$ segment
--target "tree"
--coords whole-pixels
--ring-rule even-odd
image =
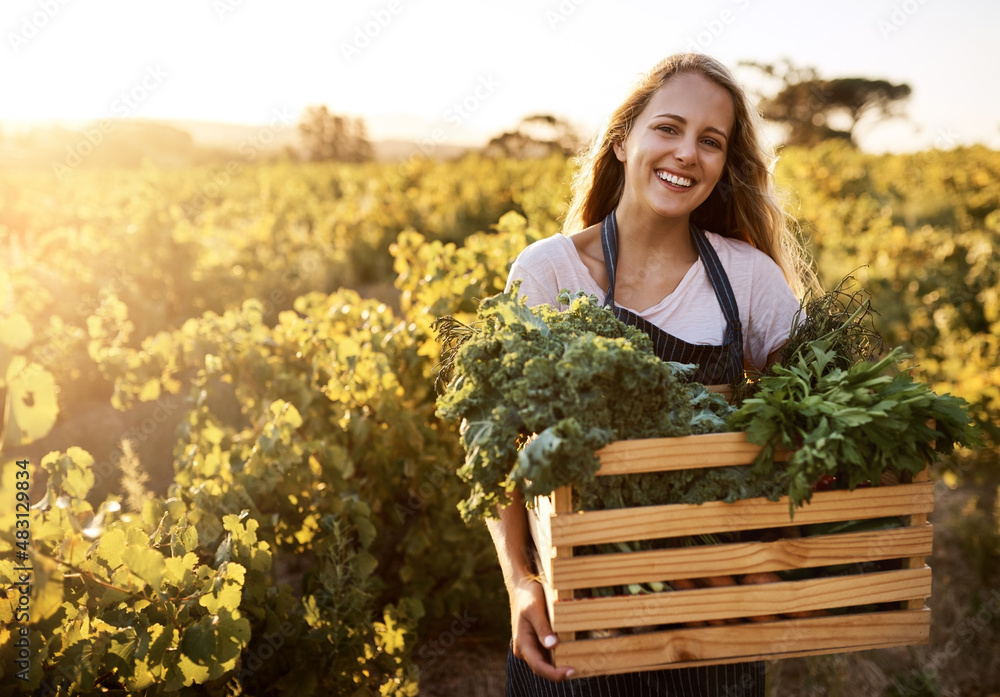
[[[300,120],[299,128],[307,158],[312,161],[322,161],[329,160],[354,163],[369,161],[373,158],[372,146],[368,139],[365,123],[361,118],[354,119],[330,113],[325,105],[307,108]]]
[[[785,144],[811,146],[826,139],[842,139],[854,146],[856,128],[862,119],[884,119],[903,116],[902,103],[910,96],[911,88],[906,84],[894,84],[886,80],[854,77],[823,79],[811,68],[796,68],[786,61],[778,65],[745,62],[740,64],[755,68],[779,83],[779,89],[771,96],[762,96],[759,106],[764,118],[784,125],[787,129]]]
[[[508,157],[524,159],[543,157],[556,153],[567,155],[575,154],[581,144],[581,138],[567,121],[548,114],[536,114],[522,119],[514,131],[505,132],[491,139],[483,152],[489,157]]]

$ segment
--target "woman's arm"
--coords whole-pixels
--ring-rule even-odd
[[[768,356],[766,365],[764,366],[763,371],[765,372],[773,365],[780,362],[781,354],[782,349],[785,347],[783,343],[782,346],[776,349]]]
[[[515,491],[508,506],[499,510],[499,520],[487,520],[488,529],[494,541],[510,601],[514,655],[524,660],[536,675],[554,681],[560,681],[573,675],[573,668],[557,668],[552,665],[546,650],[556,645],[557,639],[549,622],[543,590],[535,575],[529,555],[530,536],[528,528],[527,513],[521,491]]]

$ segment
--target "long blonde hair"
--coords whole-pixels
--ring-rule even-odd
[[[625,141],[636,118],[659,88],[674,76],[685,73],[698,74],[725,89],[731,95],[734,111],[734,127],[729,139],[726,165],[722,177],[708,198],[692,212],[691,219],[700,228],[750,243],[771,257],[781,268],[792,289],[800,299],[805,292],[819,290],[819,284],[795,232],[793,223],[781,208],[769,167],[774,158],[763,146],[760,139],[762,117],[727,67],[705,54],[683,53],[667,57],[640,79],[624,102],[613,112],[586,154],[582,156],[573,184],[573,196],[563,229],[567,233],[578,231],[602,220],[618,205],[625,184],[625,168],[615,155],[613,144]]]

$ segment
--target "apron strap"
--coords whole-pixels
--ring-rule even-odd
[[[702,230],[690,222],[690,233],[699,256],[705,268],[728,325],[739,327],[741,323],[735,296],[727,275],[715,250]],[[614,295],[616,280],[616,268],[618,257],[618,228],[614,209],[602,222],[602,245],[608,282],[608,289],[604,302],[604,306],[614,306]]]
[[[616,268],[618,256],[618,232],[615,209],[602,221],[602,246],[608,283],[608,289],[603,306],[614,307],[614,294],[616,278]]]
[[[742,329],[734,292],[716,251],[707,238],[704,232],[692,223],[690,223],[690,232],[702,262],[705,267],[714,291],[730,329]]]
[[[727,372],[735,378],[743,374],[743,348],[742,325],[734,292],[716,251],[703,231],[691,222],[690,233],[701,261],[705,268],[727,324],[723,346],[727,348],[725,361],[730,364]],[[613,210],[602,222],[602,246],[608,283],[608,290],[605,297],[604,306],[610,307],[618,313],[625,312],[623,308],[615,309],[614,296],[616,281],[616,269],[619,251],[616,212]],[[655,327],[637,315],[635,320],[641,320],[642,324]],[[687,344],[678,339],[672,338],[679,344]]]

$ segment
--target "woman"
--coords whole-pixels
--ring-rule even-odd
[[[759,115],[727,68],[701,54],[678,54],[663,61],[644,77],[611,117],[580,168],[563,234],[530,245],[514,262],[507,285],[518,279],[529,304],[554,303],[560,289],[583,290],[603,298],[620,319],[649,333],[661,359],[699,364],[693,379],[708,384],[729,384],[747,368],[762,369],[774,361],[787,338],[803,289],[816,285],[775,197],[766,154],[759,142]],[[513,639],[507,672],[507,695],[764,695],[763,663],[656,671],[574,680],[572,667],[554,668],[547,653],[558,641],[549,624],[541,586],[534,579],[523,499],[517,495],[490,525],[510,597]]]

